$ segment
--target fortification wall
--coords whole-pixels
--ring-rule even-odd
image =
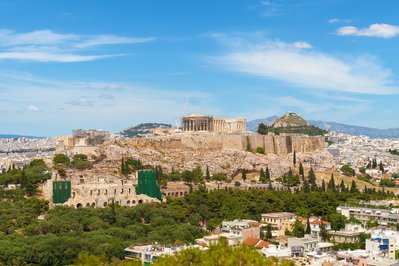
[[[248,146],[254,150],[258,147],[263,147],[266,153],[271,153],[279,155],[285,155],[294,151],[298,153],[310,152],[314,152],[325,148],[324,137],[313,137],[301,135],[270,135],[248,134],[244,135],[240,134],[204,134],[189,134],[178,136],[146,137],[147,138],[136,138],[129,140],[133,145],[142,146],[150,146],[159,149],[174,149],[179,150],[184,149],[207,150],[223,150],[232,149],[246,151]]]

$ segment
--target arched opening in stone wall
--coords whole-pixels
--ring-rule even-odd
[[[107,202],[104,202],[103,205],[105,208],[107,206]]]
[[[130,201],[129,199],[127,202],[127,203],[129,206],[131,202]]]
[[[90,207],[90,203],[86,203],[86,207]]]
[[[93,206],[93,208],[97,205],[93,202],[91,205],[92,208]]]
[[[139,204],[143,203],[143,200],[140,199],[138,202]]]
[[[76,206],[76,208],[81,208],[82,206],[81,202],[80,204],[79,202]]]

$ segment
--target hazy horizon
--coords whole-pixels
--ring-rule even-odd
[[[245,116],[249,120],[283,114],[290,109],[307,119],[328,121],[382,129],[399,127],[396,117],[399,113],[397,106],[399,89],[398,81],[399,63],[397,50],[399,27],[396,11],[399,7],[399,3],[392,1],[386,4],[368,1],[301,1],[271,0],[209,1],[190,2],[180,1],[149,1],[141,2],[119,1],[117,5],[104,1],[17,1],[5,0],[0,3],[2,22],[0,26],[0,133],[45,136],[65,135],[75,128],[102,128],[113,132],[144,122],[163,122],[173,124],[180,116],[188,99],[187,113],[197,112],[223,117]]]

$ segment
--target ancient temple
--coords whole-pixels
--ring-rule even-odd
[[[218,118],[211,116],[199,114],[190,114],[190,115],[182,117],[182,130],[186,132],[221,132],[225,133],[244,132],[246,131],[246,119],[244,118],[229,119],[223,118]]]

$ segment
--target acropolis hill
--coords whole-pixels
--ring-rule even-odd
[[[165,128],[154,130],[152,134],[131,138],[113,139],[109,138],[100,145],[91,145],[97,139],[95,131],[68,137],[62,137],[57,140],[57,153],[64,153],[71,154],[82,153],[100,155],[105,157],[107,161],[114,162],[114,170],[118,170],[120,159],[131,157],[142,161],[145,165],[160,166],[168,172],[173,168],[180,171],[193,169],[196,165],[204,169],[208,166],[212,172],[225,173],[229,175],[233,175],[242,168],[251,171],[258,171],[262,168],[269,167],[272,175],[276,176],[286,173],[290,168],[294,151],[305,166],[316,166],[328,168],[332,167],[330,155],[325,148],[325,136],[310,136],[299,134],[282,134],[276,135],[272,133],[265,135],[244,131],[242,124],[243,119],[228,119],[224,120],[220,118],[214,119],[208,116],[200,116],[196,115],[193,123],[189,122],[195,116],[189,116],[182,130],[178,131],[171,128]],[[255,153],[257,149],[263,150],[264,154]],[[103,131],[99,136],[104,139]]]

